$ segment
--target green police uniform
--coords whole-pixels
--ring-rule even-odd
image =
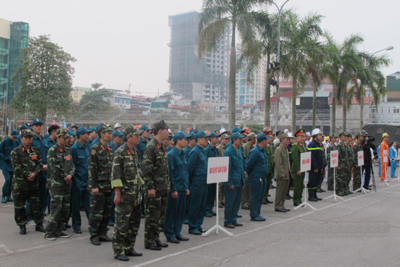
[[[62,229],[69,219],[70,211],[70,196],[71,184],[66,182],[65,178],[70,175],[72,180],[72,176],[74,175],[75,169],[69,147],[61,147],[57,144],[49,149],[47,156],[48,170],[48,179],[50,179],[50,193],[51,197],[50,208],[50,217],[46,229],[45,236],[54,235],[56,237],[62,234]],[[70,137],[65,129],[60,129],[57,134],[57,137],[61,137],[65,138]]]
[[[110,180],[111,174],[113,155],[113,151],[107,144],[103,145],[100,141],[91,147],[89,155],[89,176],[88,185],[91,190],[98,188],[99,192],[97,195],[91,194],[89,221],[89,231],[92,239],[99,236],[100,241],[107,238],[107,227],[111,213],[111,184]],[[112,129],[105,125],[103,125],[98,129],[99,135],[108,131],[112,131]]]
[[[116,150],[113,161],[111,182],[112,188],[120,188],[121,192],[121,199],[120,204],[115,206],[115,224],[112,245],[114,252],[114,257],[125,254],[129,254],[133,252],[137,234],[139,229],[141,217],[141,209],[140,205],[142,196],[141,191],[141,187],[143,183],[141,176],[139,155],[139,151],[134,148],[132,152],[126,143]],[[144,131],[130,127],[125,130],[124,133],[125,138],[134,134],[139,134]]]

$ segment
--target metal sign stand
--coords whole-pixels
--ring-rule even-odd
[[[361,185],[362,186],[353,192],[356,192],[361,191],[362,192],[366,194],[368,194],[366,193],[370,191],[366,189]],[[362,176],[362,166],[360,166],[360,171]]]
[[[360,171],[362,177],[362,167],[364,164],[364,156],[363,151],[358,151],[360,152],[357,152],[358,165],[360,166]],[[356,192],[360,191],[364,193],[364,194],[368,194],[366,193],[370,191],[368,190],[367,190],[362,186],[362,182],[361,185],[361,187],[356,190],[355,191],[353,187],[354,192]],[[361,157],[362,155],[362,161],[360,161]],[[354,183],[354,176],[353,178],[353,185]]]
[[[335,176],[336,171],[335,173],[336,168],[333,168],[334,173],[333,174],[333,185],[334,191],[333,189],[333,194],[323,199],[328,199],[332,197],[334,198],[335,202],[337,202],[337,199],[344,200],[344,199],[336,194],[336,174]]]
[[[306,208],[308,207],[315,211],[316,211],[316,208],[311,205],[311,204],[307,202],[308,196],[307,188],[306,179],[304,179],[304,190],[305,192],[304,197],[304,201],[299,205],[295,207],[294,206],[294,210],[300,209],[302,207]]]

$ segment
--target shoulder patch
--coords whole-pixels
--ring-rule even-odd
[[[91,150],[91,155],[95,155],[96,154],[96,150],[94,149]]]

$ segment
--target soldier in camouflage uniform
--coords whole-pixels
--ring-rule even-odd
[[[346,183],[348,180],[347,176],[348,174],[346,169],[348,165],[348,150],[346,146],[345,142],[347,138],[346,133],[342,132],[339,135],[340,142],[339,140],[337,147],[338,153],[338,167],[336,173],[336,188],[335,188],[337,195],[342,196],[343,196],[347,195],[346,191],[347,185],[346,187]]]
[[[167,194],[170,188],[170,186],[167,157],[165,147],[162,143],[169,137],[168,126],[163,120],[154,124],[154,139],[151,140],[146,147],[144,154],[142,167],[144,179],[144,187],[146,208],[145,217],[145,236],[144,241],[146,249],[155,250],[160,250],[164,247],[168,247],[168,244],[162,243],[159,236],[160,230],[163,224],[167,202]]]
[[[358,153],[359,151],[363,151],[363,146],[362,146],[364,138],[364,136],[360,133],[359,132],[356,136],[356,141],[357,142],[353,143],[353,153],[354,167],[355,165],[353,172],[353,191],[358,189],[361,188],[361,178],[362,174],[360,168],[360,166],[358,166]]]
[[[346,184],[346,188],[345,192],[348,194],[352,194],[354,193],[350,191],[349,186],[351,179],[352,174],[352,170],[355,166],[356,163],[354,159],[354,152],[352,146],[352,141],[353,139],[351,134],[349,133],[347,133],[347,138],[346,142],[347,146],[346,146],[348,153],[348,159],[347,164],[348,162],[347,170],[347,174],[346,179],[347,177]]]
[[[89,179],[88,184],[92,194],[90,204],[89,224],[90,240],[93,245],[100,245],[100,241],[111,242],[112,240],[107,235],[107,227],[111,213],[111,184],[110,180],[111,174],[113,155],[112,149],[107,145],[112,139],[112,129],[107,125],[103,124],[99,128],[98,132],[100,139],[98,143],[96,143],[91,147],[89,157]]]
[[[326,151],[327,156],[328,172],[328,183],[327,187],[329,191],[333,191],[333,170],[330,165],[330,159],[331,161],[330,155],[331,151],[333,151],[337,149],[336,144],[337,140],[337,136],[336,136],[333,134],[332,134],[330,142],[327,148],[327,153]]]
[[[267,146],[265,149],[266,153],[268,157],[268,167],[267,182],[267,186],[265,192],[263,204],[271,204],[274,202],[268,200],[269,192],[271,188],[272,183],[272,179],[274,175],[274,166],[275,168],[274,159],[274,154],[275,150],[273,146],[273,137],[272,130],[267,130],[265,133],[267,137],[269,137],[268,141],[267,142]]]
[[[43,222],[41,215],[40,199],[39,194],[37,177],[42,170],[43,172],[41,155],[39,151],[31,146],[33,138],[33,134],[31,130],[26,130],[21,132],[21,140],[22,144],[12,150],[11,155],[11,161],[14,172],[14,177],[12,181],[12,192],[14,199],[15,220],[20,229],[20,234],[26,234],[26,229],[27,219],[25,205],[26,200],[29,204],[32,216],[36,224],[35,230],[37,231],[44,232],[42,224]]]
[[[49,149],[47,156],[48,170],[48,179],[50,179],[50,193],[51,197],[50,206],[50,218],[46,227],[45,237],[47,240],[54,241],[58,237],[68,238],[70,236],[62,232],[62,228],[68,222],[70,211],[70,196],[72,177],[74,175],[75,169],[70,151],[70,149],[66,146],[69,138],[70,137],[66,129],[59,129],[56,134],[57,138],[57,144]]]
[[[125,261],[129,260],[128,256],[142,256],[142,254],[135,251],[134,247],[141,220],[141,187],[143,183],[141,176],[139,153],[135,146],[139,144],[140,139],[140,135],[143,131],[131,126],[124,131],[124,137],[126,141],[121,147],[116,150],[114,157],[112,168],[111,185],[115,192],[114,204],[116,204],[115,211],[115,224],[112,245],[114,252],[114,258],[118,260]]]

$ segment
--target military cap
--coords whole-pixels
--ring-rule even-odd
[[[218,134],[214,132],[212,132],[209,134],[209,138],[218,137],[222,136],[220,135],[222,134]]]
[[[23,130],[20,136],[22,137],[29,136],[33,136],[33,133],[31,129],[28,129],[24,131]]]
[[[198,129],[196,128],[191,128],[189,132],[190,133],[194,133],[195,135],[198,131]]]
[[[265,136],[272,138],[273,136],[272,130],[270,129],[268,130],[267,130],[265,134],[267,135]]]
[[[92,131],[88,130],[84,127],[79,127],[76,132],[76,136],[79,138],[80,135],[91,132]]]
[[[352,137],[351,133],[347,133],[346,136],[348,137]]]
[[[164,129],[169,129],[169,127],[164,120],[161,120],[161,121],[154,123],[154,129],[159,129],[157,130]]]
[[[56,133],[56,136],[59,137],[64,138],[64,139],[69,137],[71,135],[69,135],[67,130],[65,129],[58,129]]]
[[[289,137],[287,133],[283,133],[281,132],[279,136],[279,138],[280,140],[286,138],[288,138]]]
[[[67,130],[67,131],[70,137],[71,136],[76,136],[76,133],[72,130]]]
[[[195,139],[198,140],[198,138],[208,137],[207,138],[210,136],[206,134],[205,131],[200,131],[195,134]]]
[[[253,138],[257,138],[256,137],[255,133],[251,133],[247,135],[247,140],[252,140]]]
[[[129,127],[128,128],[124,130],[123,134],[124,138],[126,138],[132,136],[133,134],[138,135],[144,132],[144,130],[140,130],[136,129],[136,127],[131,126]]]
[[[191,137],[190,133],[189,135],[187,135],[182,131],[180,131],[176,133],[173,137],[173,141],[176,142],[179,140],[183,139],[184,138],[189,138]]]
[[[17,138],[19,137],[19,134],[17,130],[12,130],[10,135],[11,135]]]
[[[189,138],[188,136],[188,141],[195,138],[195,134],[194,133],[190,133],[188,134]]]
[[[123,136],[123,133],[117,130],[116,130],[112,132],[112,136],[115,137],[119,136]]]
[[[32,125],[32,126],[36,124],[43,124],[43,121],[39,118],[37,118],[33,120]]]
[[[257,135],[257,142],[259,143],[263,141],[271,138],[272,137],[268,137],[263,133],[261,133]]]
[[[232,141],[239,138],[245,138],[245,136],[241,135],[237,132],[233,133],[232,132],[231,139]]]
[[[364,135],[360,132],[361,133],[357,133],[355,137],[356,138],[363,136]]]
[[[245,132],[247,130],[244,130],[236,126],[236,128],[235,126],[232,130],[232,134],[233,133]]]
[[[28,126],[24,124],[25,125],[21,125],[19,129],[21,130],[21,131],[25,129],[29,129],[29,127]]]
[[[333,132],[330,137],[330,139],[339,137],[335,134]]]
[[[108,131],[112,132],[112,130],[108,125],[104,124],[100,126],[98,130],[98,134],[104,133],[106,132],[110,132]]]
[[[230,138],[228,133],[225,132],[221,135],[221,139],[226,139]]]
[[[339,138],[343,136],[346,136],[346,133],[345,132],[341,132],[339,135]]]
[[[91,127],[86,131],[90,133],[91,132],[96,131],[96,127],[93,126]]]
[[[96,131],[99,135],[100,134],[99,130],[102,125],[103,127],[104,123],[102,122],[100,123],[96,126]]]
[[[139,128],[139,130],[144,130],[142,131],[148,130],[152,130],[152,129],[148,127],[148,126],[144,124],[145,125],[141,125]]]
[[[305,135],[305,129],[302,128],[296,131],[294,136],[296,136],[296,137],[301,135]]]

